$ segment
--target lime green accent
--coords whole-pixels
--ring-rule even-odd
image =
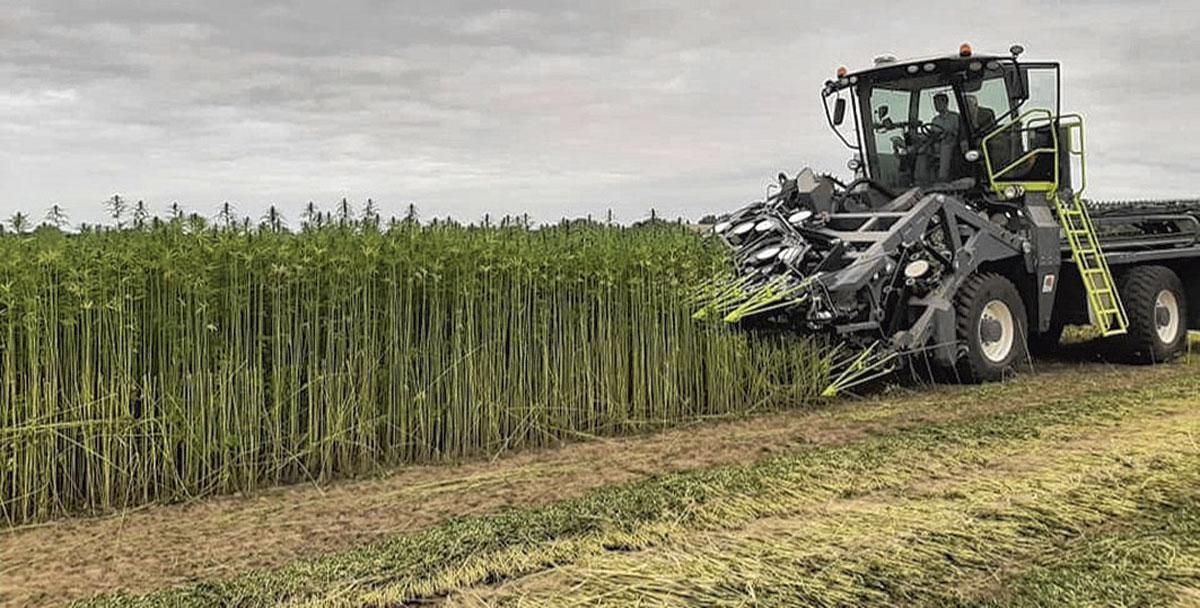
[[[803,302],[808,296],[803,291],[808,287],[809,279],[789,285],[789,276],[779,276],[747,293],[746,299],[739,305],[725,315],[724,319],[725,323],[736,323],[748,316],[789,307]]]
[[[888,348],[880,341],[876,341],[862,351],[838,358],[844,343],[835,348],[829,355],[831,360],[830,375],[835,379],[821,392],[822,397],[835,397],[848,389],[895,372],[900,355],[899,351]]]
[[[1105,337],[1127,332],[1128,320],[1106,259],[1101,249],[1095,228],[1081,196],[1087,184],[1083,117],[1077,114],[1056,116],[1046,109],[1031,109],[1014,120],[997,128],[982,139],[981,145],[990,187],[997,194],[1003,196],[1007,188],[1015,186],[1027,192],[1042,192],[1054,206],[1085,289],[1093,323]],[[1053,146],[1033,149],[999,170],[994,169],[989,152],[989,144],[1002,134],[1013,132],[1022,125],[1028,131],[1031,123],[1057,126],[1050,129]],[[1029,181],[1004,179],[1017,168],[1032,164],[1038,155],[1051,155],[1053,160],[1053,181]],[[1080,170],[1079,183],[1073,192],[1061,192],[1060,155],[1065,152],[1068,157],[1078,157]],[[1060,147],[1060,128],[1066,145]]]
[[[1056,129],[1051,129],[1052,139],[1052,147],[1042,147],[1032,149],[999,170],[994,170],[990,149],[997,138],[1004,134],[1020,136],[1021,125],[1044,123],[1048,125],[1054,123],[1054,115],[1047,109],[1031,109],[1009,122],[1000,126],[985,136],[981,142],[981,150],[988,176],[990,188],[998,195],[1004,196],[1004,190],[1010,186],[1016,186],[1028,192],[1056,192],[1059,185],[1059,164],[1055,161],[1054,168],[1053,181],[1033,181],[1005,178],[1015,170],[1035,163],[1038,156],[1051,155],[1057,162],[1058,154],[1058,133]],[[1025,129],[1033,128],[1026,125]]]
[[[1105,337],[1126,333],[1128,320],[1107,262],[1100,248],[1094,226],[1080,195],[1076,193],[1068,196],[1053,196],[1061,224],[1070,244],[1074,260],[1085,287],[1094,324]]]
[[[727,323],[736,323],[749,316],[788,308],[803,303],[808,297],[806,291],[812,279],[796,282],[786,275],[781,275],[762,283],[755,283],[753,276],[743,275],[735,277],[717,277],[700,286],[690,299],[702,307],[693,313],[692,318],[698,320],[720,318]]]

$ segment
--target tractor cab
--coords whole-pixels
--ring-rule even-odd
[[[1053,124],[1057,124],[1059,98],[1058,63],[1020,63],[1021,46],[1013,46],[1009,55],[977,54],[965,43],[956,55],[900,61],[890,56],[877,57],[872,67],[854,72],[839,67],[836,79],[827,82],[822,93],[830,125],[845,144],[856,152],[850,167],[877,191],[895,194],[915,187],[930,190],[1003,194],[1006,183],[1057,182],[1057,154],[1030,153],[1057,147]],[[1036,107],[1039,113],[1026,114]]]

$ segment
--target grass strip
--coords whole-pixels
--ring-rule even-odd
[[[284,568],[143,595],[108,595],[84,603],[93,606],[256,606],[286,603],[313,605],[394,605],[417,598],[436,596],[471,585],[517,576],[599,552],[652,546],[685,529],[728,526],[797,509],[798,505],[896,488],[911,479],[950,475],[964,467],[979,467],[1004,449],[1021,449],[1076,433],[1085,425],[1113,425],[1131,411],[1146,411],[1154,401],[1192,396],[1200,385],[1200,379],[1186,378],[1172,384],[1134,391],[1120,391],[1090,401],[1056,400],[1018,412],[992,415],[981,419],[924,425],[838,448],[817,448],[744,466],[670,474],[635,484],[602,490],[588,496],[542,508],[513,511],[489,517],[454,520],[420,533],[403,536],[342,554],[297,562]]]

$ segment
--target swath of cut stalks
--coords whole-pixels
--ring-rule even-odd
[[[1064,543],[1115,527],[1143,528],[1153,517],[1188,509],[1200,495],[1200,447],[1175,441],[1200,428],[1200,416],[1177,401],[1171,414],[1156,411],[1123,420],[1114,428],[1099,427],[1076,437],[1041,442],[1041,449],[987,455],[1010,469],[1006,478],[996,480],[995,471],[964,472],[892,491],[847,498],[745,524],[684,533],[645,551],[596,553],[538,576],[500,587],[497,594],[463,595],[462,604],[482,599],[488,605],[653,605],[794,605],[951,605],[972,600],[955,586],[971,577],[989,577],[1006,566],[1032,558],[1052,559]],[[1193,551],[1161,566],[1158,592],[1169,594],[1177,587],[1200,589],[1199,552]]]

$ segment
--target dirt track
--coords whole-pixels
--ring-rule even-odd
[[[3,567],[0,595],[6,605],[50,605],[114,590],[144,591],[282,565],[296,559],[341,551],[364,543],[425,528],[454,516],[489,514],[509,508],[539,505],[578,496],[599,487],[633,482],[661,472],[703,468],[749,462],[804,446],[842,444],[926,422],[971,418],[1005,410],[1019,409],[1055,399],[1102,395],[1114,390],[1154,385],[1197,374],[1196,363],[1147,368],[1057,362],[1001,385],[913,390],[901,389],[871,399],[729,422],[706,422],[649,436],[577,443],[555,449],[451,466],[410,467],[380,479],[343,482],[324,487],[300,486],[272,490],[248,497],[226,497],[182,505],[152,507],[118,516],[70,520],[4,533],[0,538],[0,563]]]

